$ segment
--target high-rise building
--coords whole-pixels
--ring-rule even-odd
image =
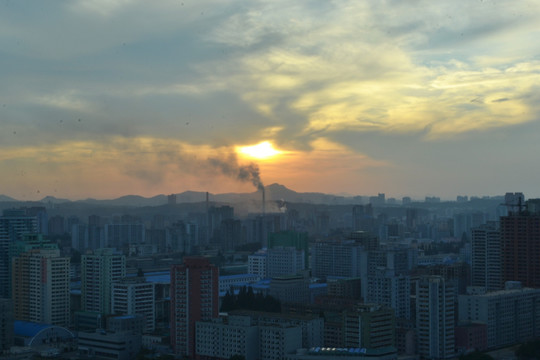
[[[298,250],[293,247],[274,247],[267,250],[267,277],[274,277],[295,274],[305,269],[304,256],[304,250]]]
[[[384,248],[372,246],[369,251],[365,251],[363,257],[366,260],[362,263],[360,275],[362,282],[362,295],[365,301],[382,304],[393,307],[398,314],[395,316],[400,317],[404,314],[395,307],[399,303],[403,304],[408,301],[409,294],[406,295],[407,289],[410,288],[410,279],[408,275],[417,262],[417,254],[416,250],[408,248],[395,246],[388,246]],[[393,298],[392,302],[389,298]]]
[[[355,306],[354,310],[348,310],[344,312],[343,329],[344,347],[378,349],[382,348],[395,347],[395,320],[394,311],[387,307],[376,304],[364,304]]]
[[[299,250],[304,250],[304,263],[306,270],[309,265],[309,247],[308,234],[305,232],[301,232],[289,230],[290,231],[285,231],[273,232],[268,234],[268,249],[279,247],[293,247]]]
[[[190,254],[194,246],[198,244],[197,237],[197,227],[193,224],[188,223],[180,220],[175,222],[170,226],[166,227],[165,232],[165,246],[167,251],[178,252],[186,254]]]
[[[57,215],[50,218],[49,217],[48,224],[48,234],[53,236],[56,235],[62,235],[66,233],[65,225],[65,221],[64,217],[60,215]]]
[[[375,222],[373,214],[373,209],[371,203],[366,205],[357,205],[353,206],[352,213],[352,227],[353,231],[372,231],[374,227],[374,222]]]
[[[112,313],[122,315],[141,315],[144,317],[145,325],[143,329],[144,333],[152,333],[155,329],[155,283],[147,282],[144,278],[138,277],[127,277],[112,284]]]
[[[416,286],[416,321],[418,348],[418,352],[421,357],[429,359],[447,359],[455,357],[455,337],[454,333],[455,325],[455,313],[454,290],[453,284],[446,281],[440,276],[426,276],[419,279]]]
[[[81,257],[81,288],[82,310],[104,314],[112,314],[112,296],[112,284],[124,278],[126,274],[126,261],[125,256],[110,248],[98,249]]]
[[[131,244],[137,244],[145,242],[145,227],[143,223],[135,219],[127,218],[118,223],[106,224],[104,228],[105,240],[106,246],[113,248],[120,249],[126,248]]]
[[[242,224],[240,220],[234,219],[224,219],[221,223],[214,238],[214,243],[221,249],[225,251],[234,251],[237,246],[242,244]]]
[[[327,278],[327,293],[329,297],[349,299],[360,300],[361,296],[361,278]]]
[[[70,257],[60,257],[59,249],[32,249],[13,258],[12,289],[14,319],[67,327],[70,323],[70,298],[69,285]]]
[[[230,206],[224,205],[226,206],[215,207],[213,206],[208,209],[207,214],[208,234],[210,239],[216,236],[216,231],[217,232],[220,226],[222,221],[230,219],[234,219],[234,208]]]
[[[471,228],[476,228],[480,226],[485,223],[486,214],[479,212],[469,212],[465,213],[460,213],[454,214],[453,219],[453,233],[455,238],[463,238],[464,235],[470,239],[471,233]]]
[[[518,200],[518,205],[507,205],[511,209],[514,207],[520,211],[509,211],[508,216],[501,216],[500,221],[501,247],[502,267],[502,278],[503,282],[510,281],[521,281],[524,287],[540,288],[540,213],[538,203],[540,199],[527,200],[527,211],[521,211],[521,205]]]
[[[195,356],[195,325],[197,321],[205,321],[218,317],[219,299],[219,271],[217,267],[211,264],[207,258],[201,257],[184,257],[183,264],[173,265],[171,269],[171,288],[170,292],[171,302],[171,344],[176,355],[183,355],[191,357]]]
[[[496,222],[490,222],[479,227],[472,229],[471,243],[472,247],[471,281],[471,285],[484,287],[488,291],[494,291],[502,289],[501,264],[501,239],[499,230]]]
[[[369,303],[374,303],[384,305],[394,309],[396,317],[402,319],[411,319],[410,299],[411,289],[410,291],[411,281],[410,276],[405,274],[395,274],[391,269],[378,268],[376,273],[367,277],[367,290],[364,297],[365,301]]]
[[[11,299],[0,298],[0,353],[10,350],[11,346],[13,346],[14,340],[14,326],[13,307],[13,303]]]
[[[314,244],[312,248],[312,275],[315,277],[338,276],[345,277],[359,277],[362,273],[362,264],[367,264],[366,257],[368,253],[364,251],[364,247],[352,240],[338,242],[319,242]]]
[[[11,292],[11,267],[9,255],[10,245],[16,241],[22,239],[23,234],[28,234],[37,233],[37,218],[34,216],[27,216],[25,209],[15,210],[11,210],[4,210],[2,216],[0,216],[0,297],[10,298]]]

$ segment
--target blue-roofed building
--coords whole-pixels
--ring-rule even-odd
[[[321,296],[326,296],[328,293],[328,284],[326,283],[312,283],[309,285],[310,301],[311,303],[315,303],[315,298]]]
[[[158,272],[153,272],[145,273],[145,275],[146,281],[154,283],[166,283],[170,284],[170,271],[160,271]]]
[[[260,280],[260,276],[253,274],[236,274],[234,275],[229,275],[219,276],[219,290],[220,294],[225,293],[232,287],[242,286],[246,285],[246,286],[250,284],[255,283]]]
[[[330,347],[314,347],[307,349],[298,349],[295,354],[287,354],[283,357],[287,360],[368,360],[366,359],[375,360],[394,360],[398,358],[396,348],[392,347],[388,347],[376,349],[362,348],[356,348],[344,347],[340,348]]]
[[[66,351],[72,350],[76,347],[75,336],[71,331],[63,327],[47,324],[43,324],[16,320],[14,323],[14,329],[15,345],[19,346],[38,347],[44,346],[57,348]]]

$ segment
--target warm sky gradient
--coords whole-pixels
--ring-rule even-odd
[[[148,196],[193,190],[219,192],[255,190],[252,182],[234,180],[236,153],[238,166],[257,161],[264,184],[277,182],[295,190],[372,195],[382,191],[389,197],[433,195],[452,200],[457,195],[501,195],[508,191],[522,191],[528,197],[540,197],[540,0],[367,1],[195,0],[82,0],[58,1],[0,0],[0,193],[22,200],[40,199],[47,195],[71,198],[109,198],[129,194]],[[283,153],[264,159],[249,159],[237,149],[267,141]],[[228,171],[220,165],[228,161]]]

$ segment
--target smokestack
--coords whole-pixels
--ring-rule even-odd
[[[210,193],[206,192],[206,236],[205,241],[206,239],[206,244],[205,244],[206,246],[209,242],[210,235],[209,234],[210,223],[209,204],[209,194]]]
[[[264,186],[261,186],[262,194],[262,215],[265,216],[265,190]]]

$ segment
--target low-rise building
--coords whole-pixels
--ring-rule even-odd
[[[101,330],[94,332],[79,332],[78,337],[78,348],[80,356],[88,356],[100,359],[130,360],[134,359],[141,348],[141,335],[123,332],[118,333],[108,332]]]
[[[507,282],[504,290],[473,295],[459,295],[459,320],[481,322],[487,325],[487,349],[513,345],[540,336],[540,289],[526,288],[521,287],[518,282]]]
[[[287,354],[293,353],[296,349],[308,346],[314,346],[322,344],[323,334],[323,319],[315,316],[299,316],[249,311],[233,311],[228,315],[211,321],[197,322],[196,338],[197,356],[224,359],[228,359],[234,355],[242,355],[248,360],[262,359],[260,360],[281,359]]]

